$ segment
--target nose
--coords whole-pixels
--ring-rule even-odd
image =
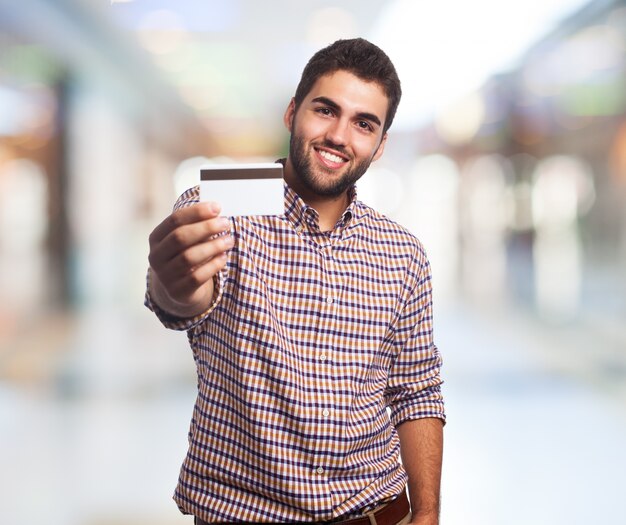
[[[326,140],[338,146],[344,146],[348,143],[349,129],[349,123],[346,119],[338,118],[333,120],[330,124],[328,128],[325,136]]]

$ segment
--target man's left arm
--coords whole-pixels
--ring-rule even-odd
[[[433,339],[432,287],[430,265],[422,249],[415,259],[416,265],[407,274],[415,280],[395,327],[395,341],[401,348],[390,372],[386,390],[386,401],[391,410],[390,416],[399,436],[402,461],[408,476],[408,485],[411,504],[413,525],[437,525],[439,521],[439,506],[443,440],[443,429],[445,413],[441,389],[442,379],[440,375],[441,357]]]
[[[396,428],[400,441],[402,461],[408,476],[408,486],[412,512],[411,525],[435,525],[439,524],[440,498],[440,490],[443,444],[443,420],[436,418],[425,418],[405,421]]]

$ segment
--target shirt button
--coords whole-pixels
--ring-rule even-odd
[[[325,354],[321,354],[319,357],[319,360],[323,362],[326,361],[327,357]]]
[[[331,297],[327,297],[326,299],[326,303],[328,304],[332,304],[333,302],[333,298]]]
[[[318,467],[315,472],[320,475],[324,473],[324,468],[322,467]]]
[[[322,414],[324,417],[328,417],[330,414],[329,410],[325,409],[326,410],[323,410]]]

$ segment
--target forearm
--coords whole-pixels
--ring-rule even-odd
[[[437,525],[439,521],[441,473],[443,449],[443,422],[436,418],[426,418],[403,422],[397,429],[400,440],[402,461],[408,476],[408,485],[412,511],[412,523],[416,525]]]

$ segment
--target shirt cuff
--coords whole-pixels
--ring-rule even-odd
[[[440,386],[436,385],[425,391],[421,391],[418,395],[404,400],[392,406],[390,416],[392,424],[396,427],[407,421],[411,420],[427,418],[436,418],[442,420],[445,424],[446,418],[444,404]]]

